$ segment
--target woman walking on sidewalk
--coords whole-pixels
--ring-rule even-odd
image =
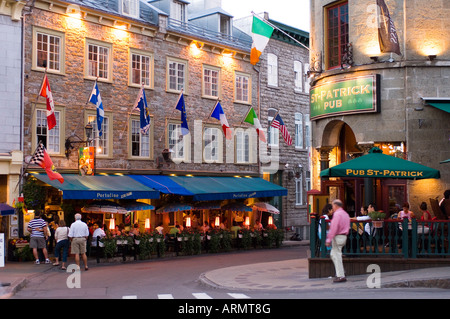
[[[327,247],[332,246],[330,256],[334,264],[336,272],[336,277],[333,282],[337,283],[346,281],[342,258],[342,248],[345,246],[350,227],[350,218],[347,212],[343,209],[343,205],[342,201],[338,200],[334,200],[332,203],[333,210],[334,212],[329,231],[327,235],[326,244]]]
[[[66,224],[64,220],[60,220],[59,225],[56,230],[54,235],[55,237],[56,243],[55,250],[54,254],[55,254],[56,261],[57,262],[53,263],[53,266],[58,266],[59,264],[61,248],[63,250],[62,255],[62,265],[61,269],[66,271],[65,263],[66,265],[68,255],[69,243],[68,235],[69,233],[69,227],[66,227]]]

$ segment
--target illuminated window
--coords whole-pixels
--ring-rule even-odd
[[[45,147],[50,154],[60,154],[61,150],[60,123],[61,123],[60,118],[61,112],[55,110],[56,126],[49,131],[47,125],[47,111],[42,109],[36,109],[36,146],[41,142]]]
[[[348,6],[348,2],[342,2],[326,8],[327,21],[326,36],[327,54],[326,52],[327,60],[327,67],[332,68],[339,67],[342,61],[342,57],[345,51],[346,46],[349,42]]]
[[[64,73],[64,52],[65,34],[61,32],[51,30],[37,27],[33,27],[33,38],[32,61],[32,68],[35,70],[42,71],[46,70],[50,73],[56,73],[60,74]]]
[[[187,61],[172,58],[168,58],[167,67],[167,87],[168,91],[179,92],[182,90],[186,93],[187,89],[187,65],[188,67]]]
[[[145,88],[153,88],[153,55],[142,52],[136,52],[135,53],[133,49],[130,53],[130,85],[136,86],[140,86],[144,85]]]
[[[97,76],[99,80],[111,80],[111,69],[112,71],[111,58],[112,46],[106,43],[104,44],[97,43],[97,41],[87,40],[87,77],[93,79],[97,78]]]
[[[102,124],[102,134],[100,137],[97,124],[96,116],[91,116],[91,114],[88,118],[88,122],[93,126],[93,133],[92,140],[89,146],[92,146],[96,148],[96,154],[100,156],[110,156],[110,135],[109,126],[110,120],[108,116],[104,116]]]
[[[208,97],[212,97],[216,98],[219,97],[220,81],[220,70],[221,69],[208,66],[204,66],[203,71],[203,96]]]
[[[249,104],[251,103],[251,81],[250,76],[245,74],[236,72],[235,79],[235,102],[239,102]]]
[[[146,134],[142,134],[140,127],[140,120],[132,119],[131,122],[131,156],[136,157],[150,158],[150,140],[151,130]]]

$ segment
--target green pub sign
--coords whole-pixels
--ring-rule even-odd
[[[368,113],[379,112],[379,75],[369,75],[335,81],[322,84],[312,87],[310,91],[311,119],[318,119],[332,116],[359,113]]]

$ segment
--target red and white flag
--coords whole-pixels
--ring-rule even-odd
[[[30,164],[34,164],[38,165],[43,168],[46,172],[50,180],[56,180],[60,181],[61,184],[64,183],[64,179],[61,174],[57,173],[55,168],[51,159],[42,143],[40,143],[29,163]]]
[[[50,130],[56,126],[56,118],[54,112],[54,103],[47,75],[45,75],[43,81],[40,91],[39,95],[46,98],[47,112],[47,122],[48,130]]]

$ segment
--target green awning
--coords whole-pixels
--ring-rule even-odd
[[[439,109],[448,113],[450,113],[450,101],[426,101],[427,104]]]
[[[261,178],[241,177],[228,177],[224,176],[220,177],[198,176],[175,176],[169,178],[193,194],[193,201],[236,199],[242,199],[263,197],[286,196],[287,194],[287,190],[280,186],[269,182]]]
[[[440,171],[417,163],[383,154],[379,148],[374,147],[368,154],[322,171],[320,174],[321,177],[348,177],[355,178],[359,177],[364,178],[383,178],[406,179],[417,179],[440,178]]]
[[[43,174],[33,174],[33,176],[45,183],[50,185],[62,191],[63,193],[63,199],[153,199],[161,197],[159,192],[142,184],[127,176],[120,176],[112,175],[108,176],[104,175],[88,176],[83,176],[72,174],[62,174],[65,182],[61,184],[58,180],[51,181],[45,173]]]

